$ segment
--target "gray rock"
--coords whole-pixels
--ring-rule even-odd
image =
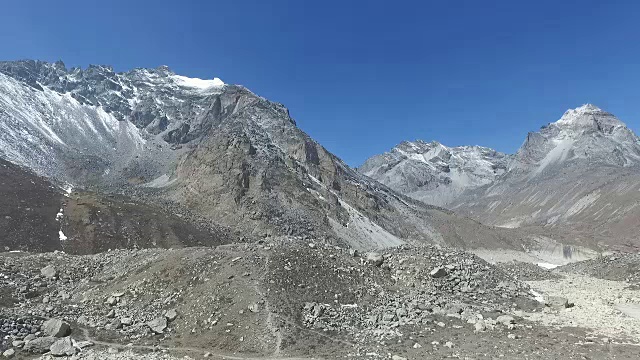
[[[173,321],[177,318],[178,314],[176,310],[174,309],[169,309],[165,314],[165,316],[169,322]]]
[[[147,322],[147,325],[154,333],[159,334],[163,334],[165,329],[167,328],[167,318],[163,316]]]
[[[82,349],[93,346],[94,344],[93,342],[89,341],[79,341],[75,342],[75,340],[73,343],[76,348]]]
[[[6,358],[12,358],[15,354],[15,350],[13,349],[8,349],[2,353],[3,357]]]
[[[498,316],[496,319],[497,322],[502,324],[506,326],[515,323],[515,319],[511,316],[507,315],[500,315],[502,316]]]
[[[110,306],[115,306],[118,302],[118,297],[110,296],[105,300],[105,304],[109,305]]]
[[[378,253],[372,252],[370,252],[366,254],[366,261],[367,263],[378,267],[382,265],[384,261],[384,259],[382,255]]]
[[[13,340],[12,345],[13,347],[20,348],[23,346],[24,346],[24,341],[18,340],[14,341]]]
[[[407,360],[407,358],[397,355],[393,355],[392,358],[392,360]]]
[[[53,356],[71,356],[76,353],[76,349],[73,345],[72,341],[70,337],[65,337],[58,340],[50,346],[50,351]]]
[[[445,268],[441,267],[436,267],[430,272],[430,276],[434,278],[441,278],[447,275],[447,271]]]
[[[71,332],[71,328],[69,324],[62,320],[53,318],[45,322],[43,326],[44,330],[43,330],[46,335],[54,337],[62,337],[67,336]]]
[[[45,353],[49,351],[51,345],[56,342],[56,338],[51,336],[46,336],[44,337],[37,338],[26,343],[23,349],[27,351],[32,353],[41,354]]]
[[[570,305],[567,298],[562,297],[558,296],[545,296],[544,299],[545,305],[549,307],[556,308],[566,308],[570,307]]]
[[[51,265],[49,265],[41,269],[41,274],[47,278],[52,279],[57,277],[58,275],[58,273],[56,269]]]
[[[125,326],[128,326],[132,324],[133,322],[132,318],[130,317],[122,317],[120,320],[121,324]]]

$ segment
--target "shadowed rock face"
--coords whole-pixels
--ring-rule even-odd
[[[160,247],[164,248],[190,246],[212,246],[231,242],[236,239],[227,231],[222,228],[185,220],[156,206],[141,203],[125,196],[105,195],[85,191],[66,194],[47,180],[6,161],[0,159],[0,219],[0,250],[44,251],[63,250],[70,253],[83,254],[99,252],[117,248],[139,248]]]
[[[240,237],[289,236],[318,239],[364,249],[392,246],[407,242],[426,242],[471,247],[510,247],[522,240],[522,236],[485,227],[473,221],[410,199],[354,171],[299,129],[283,105],[265,100],[241,86],[226,85],[219,80],[190,79],[175,74],[165,67],[117,73],[107,66],[91,66],[87,69],[66,69],[62,63],[52,64],[34,61],[0,62],[0,111],[5,120],[0,133],[0,156],[48,178],[58,184],[68,184],[97,193],[119,193],[160,208],[168,213],[189,214],[185,219],[205,219],[204,223],[216,228],[218,224],[229,228]],[[91,250],[104,249],[99,240],[91,240]],[[117,246],[128,246],[126,242],[116,242]]]

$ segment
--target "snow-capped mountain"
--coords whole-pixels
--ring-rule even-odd
[[[463,191],[491,183],[506,171],[509,156],[486,147],[474,146],[447,147],[435,141],[429,143],[420,140],[413,142],[405,141],[384,154],[373,156],[357,169],[364,174],[394,189],[423,202],[436,205],[446,205],[458,197]]]
[[[538,132],[529,133],[523,145],[518,151],[510,165],[510,170],[520,170],[532,172],[532,175],[540,175],[557,166],[565,166],[567,162],[574,162],[585,161],[591,164],[599,164],[626,167],[640,164],[640,139],[622,122],[613,115],[591,104],[587,104],[578,108],[569,110],[558,120],[545,126]]]
[[[637,236],[640,229],[640,139],[622,122],[613,115],[593,105],[588,104],[566,112],[558,121],[546,125],[538,132],[529,133],[523,145],[513,157],[505,174],[489,185],[467,192],[450,206],[454,210],[474,217],[485,223],[505,227],[525,227],[538,226],[573,241],[630,249],[640,246]]]
[[[398,245],[407,242],[426,242],[469,247],[515,247],[513,231],[499,231],[403,196],[353,170],[298,128],[285,107],[258,96],[242,86],[224,84],[220,79],[205,80],[182,77],[165,67],[116,73],[108,66],[67,69],[62,62],[50,63],[29,60],[0,63],[0,157],[54,181],[105,194],[121,193],[137,201],[143,201],[207,227],[232,229],[239,238],[255,238],[289,236],[299,239],[309,238],[364,249]],[[69,242],[85,241],[83,233],[64,232]],[[186,239],[176,239],[176,243],[191,243]]]
[[[428,203],[441,204],[457,212],[477,219],[485,224],[511,228],[527,227],[527,231],[562,238],[564,242],[631,248],[640,246],[637,236],[640,228],[640,140],[633,131],[613,115],[591,104],[566,111],[560,119],[528,134],[521,148],[513,155],[506,155],[487,148],[473,147],[448,148],[436,142],[404,142],[389,152],[370,159],[358,170],[402,193]]]

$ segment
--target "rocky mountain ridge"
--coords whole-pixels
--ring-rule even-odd
[[[446,205],[467,189],[489,184],[506,171],[510,156],[485,147],[471,146],[447,147],[435,141],[429,143],[419,140],[414,142],[403,142],[388,152],[368,159],[358,170],[362,173],[390,187],[407,195],[430,204],[439,205]]]
[[[566,111],[560,119],[543,127],[537,132],[529,133],[521,148],[513,155],[503,155],[504,172],[481,184],[470,184],[443,200],[442,194],[452,193],[442,183],[442,177],[450,188],[456,185],[447,171],[448,162],[441,162],[439,167],[421,165],[422,173],[414,170],[421,162],[416,160],[415,155],[403,156],[399,147],[395,156],[387,154],[372,158],[367,164],[375,163],[376,167],[363,166],[365,174],[399,191],[428,203],[437,203],[490,225],[512,228],[524,228],[533,233],[542,228],[560,238],[577,243],[624,249],[634,249],[639,245],[634,234],[640,225],[637,220],[640,183],[640,138],[614,115],[590,104]],[[481,163],[476,163],[474,168],[467,170],[468,175],[488,168]],[[430,187],[437,189],[444,186],[444,191],[431,191]]]
[[[448,244],[465,247],[512,247],[529,240],[522,234],[497,230],[403,196],[353,170],[298,128],[285,107],[258,96],[241,86],[224,84],[219,79],[205,80],[182,77],[164,67],[117,73],[107,66],[91,66],[86,69],[67,69],[61,62],[53,64],[35,61],[0,62],[0,157],[46,177],[56,184],[108,194],[118,194],[160,207],[179,216],[191,214],[208,222],[209,228],[231,228],[238,238],[257,239],[266,237],[285,236],[345,244],[360,250],[398,245],[406,242]],[[72,241],[82,238],[74,233],[66,234]]]

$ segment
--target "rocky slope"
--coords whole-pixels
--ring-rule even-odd
[[[376,254],[359,254],[329,245],[302,244],[284,238],[260,243],[225,245],[214,248],[119,250],[93,255],[2,253],[0,258],[0,350],[24,357],[47,353],[46,357],[75,354],[78,358],[119,355],[123,358],[163,354],[168,359],[187,355],[192,358],[251,359],[330,359],[347,358],[372,359],[474,358],[483,353],[489,358],[572,359],[635,358],[637,353],[638,332],[640,321],[628,321],[613,313],[606,313],[607,323],[595,324],[599,332],[575,327],[581,324],[572,314],[586,312],[591,304],[576,297],[573,311],[536,300],[531,288],[508,273],[470,254],[454,249],[403,246]],[[610,333],[623,323],[628,334]],[[566,320],[549,328],[539,322]],[[527,317],[538,317],[534,323]]]
[[[165,67],[117,73],[107,66],[68,69],[60,62],[53,64],[36,61],[0,62],[0,157],[49,178],[54,184],[88,190],[100,194],[118,194],[161,209],[178,217],[204,219],[208,228],[229,227],[237,238],[259,238],[282,235],[339,243],[362,249],[392,246],[407,242],[448,244],[465,247],[519,247],[526,237],[512,231],[500,231],[405,197],[354,171],[299,129],[285,107],[260,97],[241,86],[227,85],[218,79],[210,80],[192,79],[175,74]]]
[[[479,187],[492,182],[506,171],[509,156],[489,148],[476,146],[447,147],[435,141],[429,143],[419,140],[414,142],[403,142],[386,153],[374,156],[367,160],[358,170],[362,173],[404,194],[429,204],[444,206],[456,199],[463,191]]]
[[[0,243],[0,251],[28,250],[33,251],[45,251],[64,250],[69,252],[82,254],[99,252],[117,248],[178,247],[204,245],[213,246],[238,240],[225,228],[213,226],[190,219],[182,218],[151,204],[146,204],[122,195],[107,195],[86,191],[61,190],[46,179],[8,162],[0,159]]]

